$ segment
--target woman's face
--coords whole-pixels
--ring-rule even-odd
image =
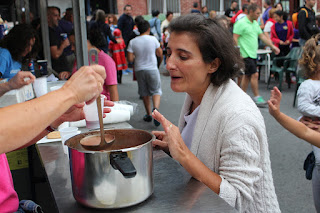
[[[217,69],[212,69],[212,65],[204,62],[199,48],[195,40],[190,34],[186,33],[179,33],[172,32],[170,36],[167,48],[167,63],[166,67],[170,74],[171,78],[171,89],[175,92],[185,92],[192,96],[193,94],[197,95],[203,95],[207,88],[210,83],[210,75]]]
[[[113,24],[113,17],[109,17],[108,20],[109,24]]]
[[[281,5],[282,4],[277,4],[276,7],[277,10],[281,10],[282,12],[283,9]]]
[[[22,54],[22,57],[24,57],[29,53],[31,52],[33,47],[35,43],[35,38],[34,38],[30,39],[30,40],[26,48]]]

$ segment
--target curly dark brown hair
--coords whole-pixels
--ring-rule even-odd
[[[15,26],[14,26],[9,32],[0,42],[0,47],[7,49],[10,53],[13,59],[20,62],[27,58],[31,58],[35,56],[39,47],[39,40],[36,32],[32,26],[28,24],[20,24]],[[23,59],[22,54],[25,50],[30,44],[30,40],[32,39],[35,38],[36,40],[31,52],[25,57]]]
[[[179,33],[187,33],[194,37],[197,44],[200,50],[204,62],[210,64],[214,59],[219,58],[221,63],[217,71],[211,74],[211,81],[214,85],[219,86],[228,80],[234,77],[240,73],[240,70],[244,68],[243,58],[240,55],[239,49],[235,48],[235,43],[230,32],[219,24],[217,21],[209,18],[205,18],[202,14],[188,14],[176,18],[172,20],[168,27],[170,33],[174,32]]]
[[[305,77],[310,78],[312,78],[318,71],[319,70],[318,65],[320,65],[320,45],[319,47],[320,41],[320,34],[316,34],[318,35],[315,35],[306,42],[304,48],[303,46],[303,51],[301,59],[299,61],[300,66],[301,64],[302,69],[304,72]]]

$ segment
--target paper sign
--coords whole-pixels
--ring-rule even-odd
[[[19,150],[7,153],[6,154],[8,161],[10,169],[11,170],[16,170],[20,169],[27,168],[29,167],[28,158],[28,152],[27,148],[24,148]]]

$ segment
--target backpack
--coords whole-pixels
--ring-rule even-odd
[[[297,12],[292,14],[292,22],[295,29],[298,29],[298,15],[300,11],[301,10],[304,10],[306,14],[306,18],[308,18],[308,11],[304,8],[302,8],[298,11]]]
[[[150,27],[151,29],[150,30],[152,34],[156,37],[158,41],[160,40],[156,27],[156,21],[161,21],[159,19],[155,18],[154,18],[148,23],[150,23]],[[153,24],[152,22],[153,19]]]

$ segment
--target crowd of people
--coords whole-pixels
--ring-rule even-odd
[[[228,203],[240,212],[280,212],[279,206],[273,182],[266,130],[263,117],[257,107],[266,106],[264,98],[259,95],[257,64],[257,51],[261,41],[277,55],[287,55],[292,48],[299,45],[303,47],[302,57],[299,62],[309,79],[302,83],[298,92],[298,109],[303,116],[300,123],[280,112],[281,92],[275,87],[271,92],[271,97],[268,102],[270,114],[276,118],[278,122],[294,134],[314,145],[313,150],[316,158],[316,162],[320,163],[319,134],[311,127],[318,124],[319,94],[320,34],[316,22],[315,14],[312,9],[315,0],[306,0],[304,5],[290,21],[281,4],[272,5],[270,0],[264,0],[265,10],[263,14],[256,0],[251,0],[238,11],[238,1],[232,1],[230,8],[226,10],[224,15],[219,15],[205,6],[201,8],[195,2],[189,14],[173,18],[173,13],[169,10],[164,21],[159,20],[159,10],[153,10],[151,19],[147,21],[142,16],[132,17],[132,5],[125,5],[119,19],[113,14],[106,15],[103,10],[98,9],[87,24],[87,52],[95,51],[98,56],[89,56],[89,61],[97,61],[97,65],[84,66],[77,70],[76,50],[72,8],[68,8],[62,18],[58,7],[47,7],[51,59],[53,69],[60,80],[67,80],[62,88],[30,101],[0,109],[0,114],[7,122],[0,123],[0,137],[0,167],[3,173],[0,179],[0,209],[9,212],[15,212],[19,207],[19,199],[14,189],[10,172],[5,153],[34,143],[65,121],[76,121],[84,118],[83,108],[84,102],[90,103],[102,93],[107,97],[104,105],[113,106],[112,101],[119,101],[118,84],[123,83],[122,74],[132,69],[138,85],[138,93],[143,101],[146,114],[140,117],[146,122],[153,122],[156,127],[162,125],[164,131],[152,131],[156,137],[153,146],[164,151],[177,161],[196,179],[203,183]],[[11,90],[20,88],[33,82],[36,77],[30,72],[21,71],[22,65],[33,59],[43,59],[41,31],[38,19],[34,19],[31,26],[23,23],[15,26],[0,41],[0,96]],[[174,125],[160,113],[160,103],[162,93],[159,66],[163,61],[171,78],[171,89],[175,92],[186,93],[186,98],[181,111],[178,126]],[[320,212],[320,173],[317,163],[313,173],[313,190],[316,209]],[[254,96],[252,99],[245,93],[250,82]],[[106,107],[104,113],[111,112]],[[27,124],[24,120],[31,120]]]

